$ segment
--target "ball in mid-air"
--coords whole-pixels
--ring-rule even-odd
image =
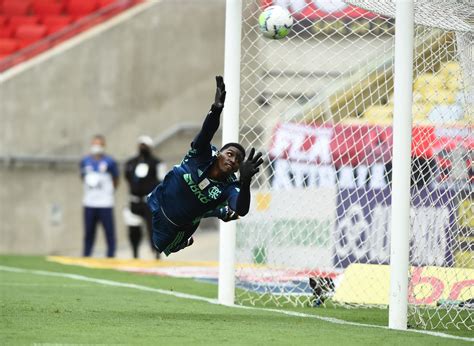
[[[280,6],[270,6],[265,9],[259,16],[259,26],[263,36],[274,39],[281,39],[287,36],[289,33],[293,24],[293,18],[288,10]]]

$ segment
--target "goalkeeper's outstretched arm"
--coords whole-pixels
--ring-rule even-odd
[[[220,116],[222,112],[224,105],[226,94],[225,85],[222,76],[216,76],[216,91],[215,98],[214,102],[203,123],[202,127],[200,131],[194,139],[192,143],[192,147],[198,151],[207,149],[209,146],[214,135],[218,129],[220,124]]]

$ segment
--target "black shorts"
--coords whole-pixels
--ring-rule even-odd
[[[153,245],[158,252],[162,252],[167,256],[171,253],[179,251],[187,245],[188,240],[196,230],[199,224],[177,225],[167,218],[158,202],[154,196],[150,196],[147,202],[152,212],[152,239]]]

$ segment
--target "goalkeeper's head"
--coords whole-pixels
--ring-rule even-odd
[[[241,144],[232,142],[224,145],[219,151],[216,163],[218,168],[222,174],[227,175],[237,172],[241,164],[245,158],[245,150]]]

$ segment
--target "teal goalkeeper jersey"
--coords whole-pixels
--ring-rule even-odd
[[[215,119],[221,113],[215,114],[216,110],[211,108],[201,130],[192,143],[190,149],[180,164],[175,166],[165,177],[163,182],[155,188],[148,198],[156,198],[155,208],[161,207],[170,221],[179,226],[198,222],[206,213],[226,204],[232,209],[236,211],[240,185],[235,174],[231,174],[226,181],[217,181],[210,179],[207,175],[209,169],[217,158],[217,148],[210,144],[210,140],[215,132]]]

